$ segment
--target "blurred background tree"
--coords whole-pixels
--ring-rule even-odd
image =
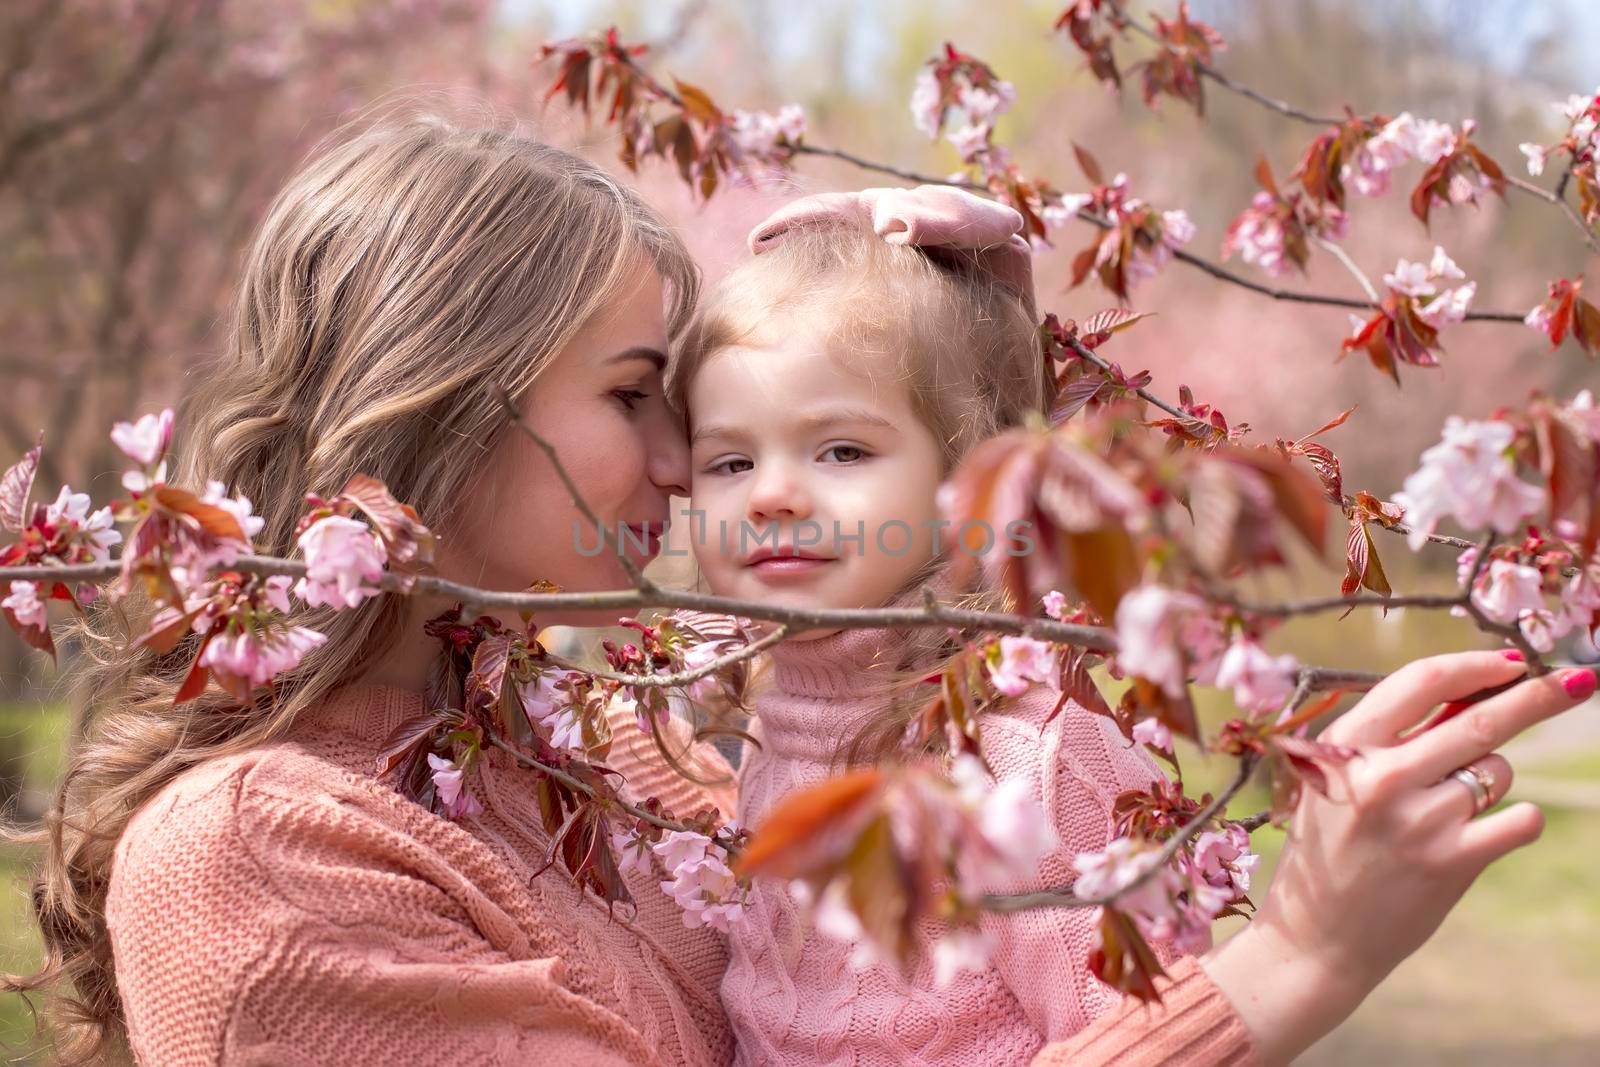
[[[543,99],[552,71],[536,64],[539,43],[618,25],[626,39],[652,41],[651,69],[702,84],[725,107],[804,106],[812,140],[938,175],[959,166],[955,151],[916,132],[907,107],[915,71],[946,39],[987,60],[1020,96],[997,130],[1024,169],[1072,193],[1086,188],[1069,146],[1081,142],[1157,206],[1186,208],[1200,230],[1190,249],[1214,259],[1228,223],[1249,202],[1258,155],[1286,174],[1316,131],[1211,86],[1204,121],[1169,99],[1148,110],[1132,89],[1121,99],[1104,90],[1054,23],[1063,4],[892,0],[865,5],[839,0],[497,0],[11,0],[0,7],[0,450],[8,464],[45,432],[49,445],[40,481],[111,499],[121,468],[104,428],[177,399],[220,347],[240,250],[276,188],[318,140],[377,103],[429,94],[442,109],[513,121],[620,172],[613,133]],[[1117,344],[1127,370],[1150,369],[1166,396],[1182,382],[1266,439],[1302,435],[1352,403],[1361,410],[1327,441],[1343,459],[1346,487],[1392,493],[1449,411],[1481,415],[1536,388],[1569,393],[1599,379],[1595,364],[1521,326],[1478,322],[1451,328],[1439,369],[1406,368],[1402,389],[1356,358],[1334,362],[1349,324],[1344,310],[1275,303],[1174,264],[1134,293],[1135,307],[1161,312]],[[1593,898],[1600,727],[1537,738],[1519,767],[1521,795],[1554,801],[1547,841],[1490,874],[1436,940],[1307,1061],[1589,1063],[1600,1031],[1583,984],[1600,949],[1600,907]],[[1229,43],[1217,63],[1237,80],[1320,113],[1409,111],[1451,123],[1476,118],[1479,144],[1520,174],[1519,141],[1548,141],[1560,131],[1551,102],[1600,84],[1600,15],[1587,0],[1191,0],[1191,14],[1217,27]],[[1543,299],[1546,281],[1594,267],[1560,213],[1525,196],[1438,214],[1426,233],[1398,191],[1355,210],[1345,247],[1371,278],[1442,243],[1479,286],[1476,307],[1523,312]],[[777,201],[804,192],[884,183],[842,162],[805,158],[786,180],[695,202],[670,168],[649,165],[630,179],[677,222],[712,279],[742,252],[743,233]],[[60,678],[0,626],[0,804],[28,814],[60,773]],[[1278,640],[1308,661],[1384,668],[1470,639],[1446,618],[1298,620]],[[1061,249],[1040,254],[1040,308],[1079,318],[1114,302],[1092,285],[1066,292],[1069,257],[1088,235],[1065,231]],[[1,926],[19,937],[0,950],[0,969],[30,963],[18,857],[4,857]],[[1410,591],[1450,572],[1451,557],[1386,549],[1395,588]],[[1333,591],[1343,567],[1310,561],[1266,595]],[[1304,289],[1360,295],[1348,273],[1315,251]],[[0,1038],[26,1034],[21,1006],[0,1003]],[[1171,14],[1166,0],[1130,8]]]

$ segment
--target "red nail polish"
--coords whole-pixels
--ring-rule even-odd
[[[1508,650],[1503,650],[1501,654],[1506,659],[1513,662],[1524,662],[1524,656],[1519,650],[1513,649]]]
[[[1562,685],[1567,694],[1574,699],[1584,699],[1590,696],[1596,691],[1597,679],[1595,672],[1589,669],[1574,669],[1564,673],[1561,678]]]

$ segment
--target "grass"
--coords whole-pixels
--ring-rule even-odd
[[[59,706],[0,705],[0,763],[12,758],[22,762],[23,792],[41,795],[58,781],[63,770],[68,716]],[[27,973],[39,964],[40,947],[28,897],[28,885],[36,857],[30,851],[0,844],[0,973]],[[0,993],[0,1054],[9,1062],[28,1062],[17,1059],[19,1051],[30,1043],[34,1030],[29,1010],[20,996]]]

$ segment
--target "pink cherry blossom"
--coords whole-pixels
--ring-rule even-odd
[[[1074,894],[1081,898],[1106,899],[1114,896],[1116,907],[1133,917],[1142,930],[1175,925],[1177,919],[1176,896],[1183,887],[1177,873],[1167,864],[1134,888],[1128,888],[1150,869],[1160,864],[1160,848],[1152,843],[1128,838],[1120,838],[1110,842],[1104,851],[1079,853],[1073,860],[1079,876],[1073,886]]]
[[[1430,296],[1437,292],[1437,288],[1433,282],[1433,277],[1427,265],[1419,262],[1415,263],[1402,258],[1398,262],[1394,271],[1383,276],[1383,282],[1396,292],[1412,296]]]
[[[1449,324],[1458,323],[1464,320],[1475,295],[1476,282],[1469,282],[1454,289],[1445,290],[1427,304],[1417,309],[1418,316],[1437,329]]]
[[[942,125],[944,109],[941,88],[937,78],[931,69],[923,68],[917,76],[910,104],[911,111],[916,128],[931,138],[936,138]]]
[[[1593,441],[1600,444],[1600,407],[1591,391],[1586,389],[1576,394],[1565,410],[1580,423]]]
[[[1554,322],[1554,314],[1548,303],[1541,303],[1530,310],[1524,318],[1525,325],[1547,336],[1551,335]]]
[[[1390,123],[1359,146],[1352,158],[1341,167],[1341,178],[1347,188],[1357,195],[1373,198],[1384,195],[1390,190],[1392,172],[1409,159],[1409,153],[1396,137],[1395,123]]]
[[[58,528],[69,528],[72,532],[70,540],[81,546],[95,562],[103,562],[109,559],[109,549],[122,541],[122,534],[116,529],[112,510],[108,505],[90,513],[91,498],[87,494],[74,492],[67,486],[62,486],[55,502],[47,506],[45,520],[48,525]]]
[[[1039,862],[1059,845],[1059,839],[1031,787],[1024,781],[1008,779],[998,783],[985,799],[979,813],[979,825],[984,837],[1001,858],[1006,872],[1015,877],[1027,877],[1037,870]]]
[[[1393,131],[1391,135],[1395,143],[1401,146],[1413,157],[1426,165],[1431,165],[1455,150],[1457,136],[1448,124],[1426,119],[1418,120],[1408,112],[1404,112],[1389,123],[1385,132]]]
[[[1472,595],[1473,602],[1492,620],[1504,623],[1515,622],[1524,611],[1539,611],[1544,609],[1545,602],[1542,590],[1542,575],[1537,568],[1503,560],[1491,560]]]
[[[1040,216],[1047,229],[1056,229],[1076,219],[1077,213],[1092,202],[1092,197],[1087,194],[1064,194],[1054,201],[1046,202]]]
[[[967,113],[973,123],[989,123],[1009,109],[1015,97],[1015,90],[1007,82],[997,82],[996,91],[974,86],[965,86],[958,92],[958,103]],[[1009,94],[1002,90],[1009,89]]]
[[[1546,492],[1517,478],[1515,469],[1506,454],[1515,437],[1515,430],[1507,423],[1496,421],[1470,422],[1451,415],[1446,422],[1440,443],[1423,452],[1419,468],[1406,479],[1403,489],[1392,498],[1405,509],[1405,521],[1413,528],[1407,538],[1414,551],[1422,546],[1443,518],[1452,517],[1470,531],[1489,527],[1503,534],[1517,530],[1525,518],[1543,509]]]
[[[1222,246],[1224,261],[1236,253],[1247,263],[1258,267],[1273,277],[1287,276],[1295,271],[1295,263],[1286,255],[1286,235],[1281,222],[1277,216],[1277,202],[1272,195],[1260,190],[1253,196],[1251,207],[1242,212],[1229,227]]]
[[[475,816],[483,812],[482,804],[465,789],[464,768],[450,761],[429,752],[427,759],[438,798],[444,809],[444,816],[452,820]]]
[[[651,847],[669,875],[669,880],[661,883],[661,889],[684,909],[683,920],[686,927],[706,925],[726,932],[745,915],[744,891],[728,866],[726,850],[705,835],[689,831],[669,831]]]
[[[49,625],[47,605],[37,597],[38,585],[30,581],[12,580],[9,595],[0,601],[0,606],[12,612],[20,626],[47,629]]]
[[[295,586],[296,593],[311,606],[357,607],[364,598],[377,595],[382,591],[376,584],[385,572],[386,552],[382,543],[367,525],[349,518],[333,515],[317,520],[301,534],[298,544],[306,559],[307,573]]]
[[[1538,652],[1545,654],[1552,652],[1558,640],[1572,629],[1571,618],[1564,612],[1559,613],[1541,608],[1536,610],[1525,610],[1517,617],[1517,625],[1525,640]]]
[[[289,575],[272,575],[264,579],[263,583],[262,595],[266,602],[275,610],[286,615],[292,610],[292,606],[289,595],[293,580]]]
[[[1131,731],[1133,741],[1137,743],[1147,745],[1159,751],[1171,754],[1172,750],[1172,736],[1170,728],[1156,718],[1145,718],[1134,724]]]
[[[1538,176],[1542,175],[1548,154],[1548,149],[1543,146],[1533,143],[1522,143],[1517,147],[1525,155],[1527,162],[1527,170],[1530,176]]]
[[[707,667],[720,656],[731,650],[722,642],[701,642],[689,648],[684,652],[681,663],[682,670],[699,670]],[[712,698],[720,691],[721,685],[714,673],[699,678],[688,684],[683,690],[690,699],[699,702],[703,702]]]
[[[165,409],[159,414],[146,414],[133,423],[121,422],[114,423],[110,438],[125,455],[146,467],[153,465],[164,455],[170,445],[175,415],[171,409]]]
[[[623,830],[613,830],[611,837],[612,848],[618,859],[618,869],[624,873],[633,872],[647,875],[651,869],[651,841],[638,833],[635,828],[631,827]]]
[[[988,147],[991,130],[987,124],[969,123],[951,131],[947,137],[963,160],[973,160]]]
[[[1292,655],[1272,656],[1253,640],[1241,636],[1228,649],[1217,668],[1216,683],[1219,688],[1231,688],[1236,702],[1241,708],[1258,713],[1277,711],[1283,709],[1294,689],[1300,662]]]
[[[776,114],[759,111],[736,110],[732,116],[729,132],[741,151],[759,159],[771,159],[780,153],[780,139],[789,147],[798,143],[806,131],[806,120],[803,110],[797,105],[786,105]]]
[[[1565,587],[1561,599],[1562,606],[1571,625],[1586,630],[1593,630],[1600,625],[1600,557],[1596,557],[1572,576]]]
[[[294,668],[307,653],[325,643],[326,635],[305,627],[290,627],[259,634],[247,628],[215,637],[208,641],[199,662],[215,671],[246,680],[253,687],[263,686],[279,675]]]
[[[1162,212],[1163,239],[1170,245],[1175,246],[1187,245],[1198,231],[1185,210],[1175,209]]]
[[[1240,824],[1232,823],[1223,831],[1205,831],[1195,836],[1190,864],[1191,870],[1198,879],[1214,887],[1228,891],[1228,904],[1235,904],[1245,899],[1251,888],[1251,875],[1260,864],[1260,856],[1251,852],[1249,835]]]
[[[1124,672],[1142,677],[1173,697],[1182,696],[1186,682],[1186,659],[1180,638],[1185,617],[1205,612],[1205,605],[1198,597],[1156,585],[1144,585],[1126,594],[1119,603],[1115,616],[1115,627],[1119,644],[1116,662]]]
[[[1067,602],[1065,597],[1060,591],[1050,590],[1043,598],[1043,607],[1046,614],[1051,618],[1060,621],[1064,618],[1067,608]]]
[[[998,664],[990,664],[990,680],[999,692],[1007,696],[1018,696],[1027,690],[1032,683],[1049,680],[1055,674],[1055,654],[1052,646],[1045,642],[1022,636],[1001,637],[999,644],[1000,657]]]
[[[265,525],[265,519],[254,514],[252,502],[242,494],[232,498],[227,497],[225,484],[211,479],[207,484],[207,489],[202,498],[204,502],[218,507],[227,512],[235,518],[244,534],[246,543],[252,541]]]

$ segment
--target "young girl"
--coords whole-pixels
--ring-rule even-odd
[[[936,490],[968,448],[1042,408],[1045,385],[1035,337],[1027,251],[1016,212],[952,189],[924,188],[809,197],[774,215],[750,236],[755,257],[736,268],[702,306],[681,343],[671,387],[689,413],[696,558],[712,592],[798,608],[868,607],[917,602],[919,587],[930,579],[943,597],[995,604],[996,596],[951,584],[938,559]],[[1336,1021],[1401,957],[1296,915],[1313,937],[1290,952],[1273,935],[1277,903],[1270,902],[1253,929],[1207,957],[1207,968],[1158,945],[1174,981],[1144,1025],[1129,1024],[1130,1007],[1086,970],[1097,913],[1063,909],[988,917],[991,964],[940,987],[927,962],[903,981],[885,966],[851,967],[852,946],[817,932],[782,884],[757,882],[745,922],[735,929],[722,994],[744,1062],[766,1064],[1230,1063],[1287,1058]],[[772,685],[755,700],[754,746],[740,771],[739,819],[756,828],[782,797],[836,774],[845,756],[883,754],[907,721],[887,695],[889,678],[924,672],[939,652],[926,633],[851,630],[800,634],[772,650]],[[1124,789],[1147,788],[1161,772],[1107,720],[1071,702],[1052,720],[1060,693],[1041,683],[982,720],[985,754],[998,779],[1023,782],[1043,807],[1061,841],[1025,889],[1071,882],[1074,853],[1102,849],[1113,836],[1112,801]],[[1401,920],[1415,946],[1455,899],[1436,892]],[[1387,962],[1306,981],[1307,963],[1325,956]],[[1364,883],[1327,908],[1363,910],[1380,896]],[[1519,668],[1478,658],[1477,669],[1512,677]],[[1291,859],[1283,897],[1306,887]],[[1464,791],[1444,798],[1459,813]]]

